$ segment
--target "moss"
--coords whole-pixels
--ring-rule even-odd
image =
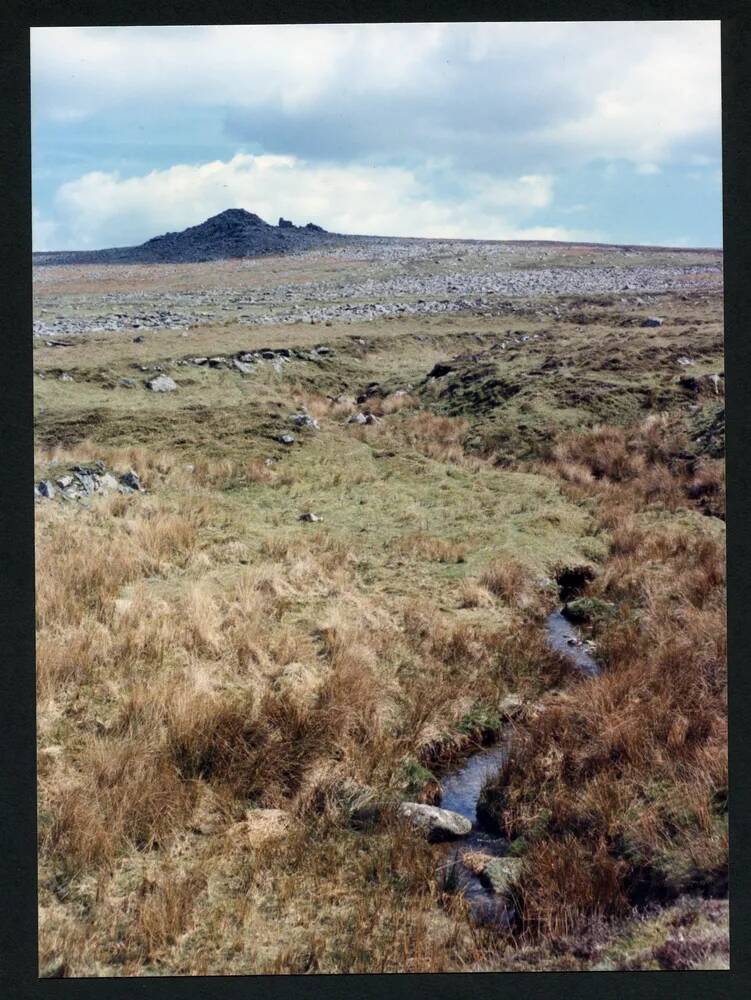
[[[400,788],[407,798],[415,797],[426,791],[429,787],[437,785],[437,779],[433,773],[413,758],[408,758],[403,761],[400,771],[399,780]]]
[[[615,605],[597,598],[587,597],[579,597],[566,603],[562,612],[566,618],[575,623],[599,623],[613,619],[616,614],[616,609]]]

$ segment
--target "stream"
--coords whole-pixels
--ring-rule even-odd
[[[465,759],[460,767],[443,775],[440,780],[442,791],[440,807],[463,815],[472,822],[472,831],[450,850],[446,863],[455,881],[456,891],[460,891],[468,902],[473,919],[477,922],[508,926],[514,919],[513,909],[484,885],[479,876],[461,861],[466,852],[478,852],[499,857],[508,853],[508,841],[502,835],[486,828],[478,821],[476,810],[479,797],[486,779],[498,771],[506,758],[506,746],[501,743],[489,748],[482,749]],[[576,629],[565,617],[560,607],[548,615],[545,624],[546,639],[550,648],[568,658],[584,674],[591,677],[600,673],[600,667]]]

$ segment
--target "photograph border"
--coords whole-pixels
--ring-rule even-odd
[[[470,993],[477,1000],[509,994],[542,997],[726,997],[751,995],[749,948],[751,941],[751,794],[746,776],[750,774],[751,654],[748,603],[751,568],[751,406],[751,281],[748,276],[751,265],[751,142],[748,131],[751,114],[751,10],[748,2],[686,2],[519,0],[512,4],[471,3],[253,2],[220,1],[211,7],[189,0],[160,4],[132,0],[56,3],[47,2],[7,3],[3,15],[3,50],[0,65],[0,154],[2,222],[0,226],[0,327],[3,337],[3,515],[0,521],[0,621],[4,659],[0,692],[3,775],[1,805],[4,832],[0,862],[5,893],[0,948],[0,989],[13,998],[53,996],[100,997],[246,997],[260,994],[269,999],[299,997],[451,997]],[[728,603],[731,971],[659,972],[366,974],[124,978],[47,980],[37,979],[37,913],[34,582],[32,347],[32,321],[29,30],[31,26],[142,24],[204,24],[223,24],[423,21],[586,21],[720,19],[722,42],[724,268],[728,499]]]

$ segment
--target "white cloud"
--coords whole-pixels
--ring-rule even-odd
[[[585,155],[628,160],[646,168],[645,173],[654,172],[652,168],[669,159],[673,149],[694,137],[713,135],[719,140],[721,79],[719,33],[719,22],[673,22],[667,32],[663,24],[652,25],[644,21],[645,29],[638,50],[627,63],[617,58],[610,72],[601,74],[593,93],[593,100],[588,111],[540,134],[549,140],[575,147]],[[623,25],[613,24],[613,37],[621,37]],[[624,35],[633,37],[630,25],[626,25]]]
[[[236,154],[230,161],[214,161],[198,165],[181,165],[135,177],[121,178],[115,173],[95,171],[60,186],[55,199],[54,212],[58,228],[40,218],[35,235],[35,249],[83,249],[137,243],[162,232],[182,229],[230,207],[243,207],[274,223],[281,214],[300,224],[312,220],[335,232],[387,235],[503,239],[579,239],[593,235],[556,227],[524,226],[524,219],[532,212],[553,202],[553,178],[529,174],[516,179],[472,176],[465,192],[450,198],[435,198],[427,185],[408,169],[399,167],[315,164],[290,156]],[[51,241],[63,231],[66,235],[65,245],[52,245]]]
[[[39,28],[32,30],[32,93],[35,116],[64,122],[125,108],[195,106],[249,112],[251,134],[259,111],[273,120],[335,114],[342,106],[355,115],[386,101],[386,118],[397,124],[401,108],[408,119],[388,134],[367,136],[371,146],[380,142],[386,155],[417,124],[437,143],[452,135],[467,141],[466,130],[491,146],[499,135],[510,156],[516,147],[533,151],[537,164],[604,158],[627,159],[636,164],[661,164],[680,151],[687,158],[707,157],[700,144],[712,141],[719,150],[720,108],[719,21],[441,24],[210,26],[179,27]],[[294,152],[271,146],[266,151]],[[352,126],[343,120],[340,131]]]
[[[662,172],[660,167],[656,164],[647,162],[637,164],[636,168],[636,173],[640,175],[656,175]]]

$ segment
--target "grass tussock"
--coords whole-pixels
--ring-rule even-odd
[[[481,573],[478,584],[491,594],[509,604],[519,607],[527,607],[532,599],[533,587],[533,581],[528,567],[518,560],[510,558],[493,562]]]
[[[443,563],[464,563],[469,546],[465,542],[446,539],[421,532],[417,532],[401,537],[398,541],[396,546],[397,550],[402,556],[435,561]]]

